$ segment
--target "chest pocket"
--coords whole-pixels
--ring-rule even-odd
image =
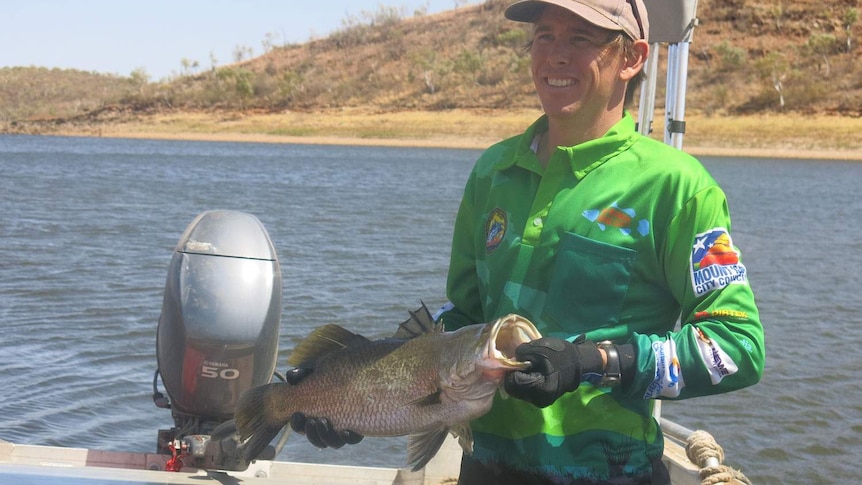
[[[623,301],[628,290],[633,267],[637,259],[637,251],[597,241],[573,233],[565,233],[560,241],[558,254],[548,290],[548,299],[545,306],[545,321],[557,327],[561,331],[572,334],[577,334],[594,329],[619,324]]]

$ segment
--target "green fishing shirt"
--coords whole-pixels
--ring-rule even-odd
[[[577,146],[557,148],[544,169],[530,146],[537,135],[547,130],[547,117],[540,118],[523,134],[494,145],[483,153],[470,175],[456,219],[447,287],[449,302],[439,316],[448,330],[514,313],[530,319],[544,335],[572,340],[582,333],[590,340],[634,344],[637,363],[635,379],[615,388],[598,388],[586,382],[545,409],[521,400],[497,396],[491,411],[472,424],[475,442],[473,458],[487,464],[547,478],[548,482],[581,482],[610,481],[618,477],[640,478],[652,476],[652,463],[664,453],[661,431],[651,415],[653,399],[680,399],[719,393],[755,384],[761,376],[764,360],[763,331],[745,268],[731,238],[731,225],[725,194],[697,160],[681,151],[638,134],[629,113],[601,138]]]

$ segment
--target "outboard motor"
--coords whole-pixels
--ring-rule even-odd
[[[203,212],[188,226],[177,245],[169,267],[157,335],[157,352],[158,368],[154,377],[154,402],[159,407],[170,408],[175,425],[172,429],[158,431],[158,452],[177,455],[178,451],[194,460],[193,465],[199,468],[218,467],[218,463],[204,464],[207,447],[212,448],[210,437],[214,429],[232,418],[240,395],[249,388],[270,382],[275,370],[282,301],[282,281],[280,268],[274,247],[262,223],[255,216],[242,212],[218,210]],[[167,399],[156,389],[159,374],[168,395]]]

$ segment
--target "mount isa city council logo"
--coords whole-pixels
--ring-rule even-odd
[[[727,230],[723,228],[715,228],[696,236],[691,255],[691,272],[693,288],[696,296],[700,297],[712,291],[723,288],[731,284],[746,284],[746,268],[739,260],[739,253],[735,250],[730,236]]]

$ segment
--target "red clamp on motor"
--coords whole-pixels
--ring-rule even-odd
[[[183,458],[188,455],[187,444],[179,440],[175,440],[168,445],[168,446],[173,456],[165,462],[165,471],[178,472],[184,467]]]

